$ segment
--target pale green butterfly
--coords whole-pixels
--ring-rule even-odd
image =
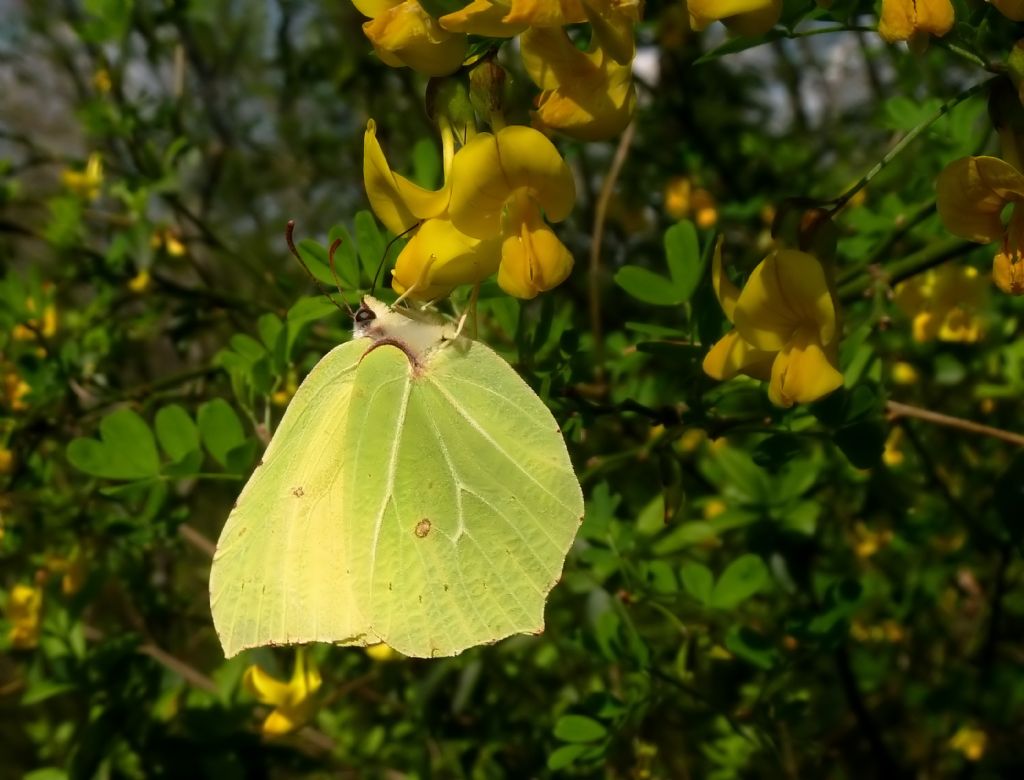
[[[557,581],[583,515],[582,493],[557,424],[544,403],[506,362],[486,345],[455,334],[451,326],[416,312],[391,307],[367,295],[354,315],[354,339],[335,348],[317,364],[296,392],[259,465],[243,489],[220,535],[210,577],[212,614],[226,657],[256,646],[318,642],[363,646],[382,642],[410,657],[448,656],[516,634],[543,631],[545,598]]]

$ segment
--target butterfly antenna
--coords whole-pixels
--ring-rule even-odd
[[[393,238],[386,246],[383,255],[373,279],[370,295],[374,294],[379,277],[384,266],[391,248],[398,240],[404,237],[422,224],[418,221]]]
[[[317,287],[325,297],[341,311],[347,313],[350,317],[354,317],[354,313],[348,303],[343,300],[344,306],[339,305],[332,295],[321,283],[313,273],[302,258],[295,245],[293,238],[294,224],[294,220],[289,220],[286,226],[285,235],[287,244],[290,251]],[[329,259],[340,242],[340,238],[332,246]]]

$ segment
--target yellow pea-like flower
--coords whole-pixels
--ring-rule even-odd
[[[12,646],[17,649],[31,649],[37,646],[39,640],[43,594],[41,589],[23,584],[18,584],[10,591],[6,611],[6,617],[11,625],[9,631],[8,638]]]
[[[572,256],[547,225],[543,217],[552,222],[562,221],[571,213],[575,200],[575,186],[572,174],[550,140],[532,127],[510,126],[493,133],[480,133],[454,156],[451,173],[452,189],[447,211],[455,228],[470,237],[483,241],[501,239],[501,253],[498,282],[506,292],[521,298],[530,298],[561,283],[568,275],[573,264]]]
[[[949,164],[940,174],[937,181],[937,208],[941,219],[948,230],[956,235],[980,243],[1000,242],[1000,247],[994,260],[993,281],[1005,293],[1016,295],[1024,294],[1024,208],[1020,205],[1024,198],[1024,174],[1008,162],[991,156],[963,157]],[[1012,209],[1008,222],[1004,225],[1002,215],[1004,208],[1011,203]]]
[[[782,9],[782,0],[686,0],[692,28],[696,30],[702,30],[715,21],[721,21],[733,32],[740,35],[753,37],[764,34],[778,22]]]
[[[526,72],[542,91],[538,98],[534,119],[539,128],[557,131],[581,140],[592,141],[608,139],[620,133],[632,118],[636,104],[636,94],[629,59],[619,62],[598,44],[586,52],[579,50],[561,28],[531,28],[521,35],[521,55]],[[628,22],[631,41],[633,22]]]
[[[722,267],[720,240],[714,254],[712,276],[714,289],[725,314],[735,327],[714,345],[706,356],[703,365],[706,374],[722,381],[740,373],[769,381],[769,398],[776,406],[789,407],[796,403],[809,403],[834,391],[842,385],[843,378],[836,365],[837,327],[835,302],[819,261],[810,254],[794,250],[776,250],[755,267],[743,289],[739,290],[728,279]]]
[[[61,175],[62,183],[71,191],[86,200],[93,200],[99,196],[103,179],[103,167],[101,154],[95,152],[89,155],[84,171],[77,171],[69,169],[63,171]]]
[[[364,16],[371,17],[363,26],[364,33],[383,62],[394,67],[406,66],[430,76],[441,76],[451,74],[461,66],[466,54],[466,35],[448,32],[415,0],[353,0],[354,5]]]
[[[473,0],[459,10],[442,16],[438,22],[446,30],[490,37],[511,37],[521,33],[530,27],[557,27],[586,21],[582,0]]]
[[[1010,20],[1019,22],[1024,20],[1024,0],[990,0],[990,3],[994,6],[1005,16]]]
[[[948,33],[954,24],[954,11],[951,0],[883,0],[878,30],[880,36],[890,43],[900,41],[926,41],[929,34],[940,38]]]
[[[978,312],[983,309],[988,297],[988,283],[974,267],[947,265],[923,272],[897,285],[894,292],[894,302],[911,319],[913,339],[921,343],[935,340],[958,343],[975,343],[984,336],[984,322]]]
[[[314,662],[308,656],[308,649],[302,645],[296,650],[295,665],[291,679],[286,683],[278,680],[256,665],[249,666],[244,675],[242,684],[260,702],[273,708],[262,725],[262,733],[268,737],[282,736],[303,726],[311,719],[316,707],[315,696],[321,686],[322,678]]]

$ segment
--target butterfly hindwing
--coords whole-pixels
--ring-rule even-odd
[[[346,483],[360,486],[343,491],[344,516],[355,518],[347,546],[354,554],[356,580],[368,583],[363,600],[370,632],[402,653],[415,656],[449,655],[514,634],[542,630],[545,599],[560,575],[564,559],[582,517],[582,496],[558,427],[547,408],[506,362],[484,345],[472,342],[434,350],[420,367],[413,367],[400,350],[385,346],[372,351],[362,362],[347,424],[353,454],[346,466]]]

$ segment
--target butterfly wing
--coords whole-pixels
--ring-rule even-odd
[[[366,626],[345,565],[341,477],[346,450],[345,429],[359,361],[370,342],[364,338],[338,346],[320,361],[297,390],[261,462],[245,486],[222,531],[212,565],[210,583],[212,617],[227,658],[248,647],[316,641],[362,644]]]
[[[471,342],[465,348],[454,345],[430,352],[424,365],[414,369],[401,351],[387,345],[371,351],[361,362],[346,425],[351,448],[344,467],[347,489],[342,497],[354,581],[371,633],[405,655],[424,657],[454,655],[471,646],[492,642],[513,634],[541,632],[546,596],[556,583],[583,514],[582,494],[557,424],[543,403],[504,360],[481,343]]]

